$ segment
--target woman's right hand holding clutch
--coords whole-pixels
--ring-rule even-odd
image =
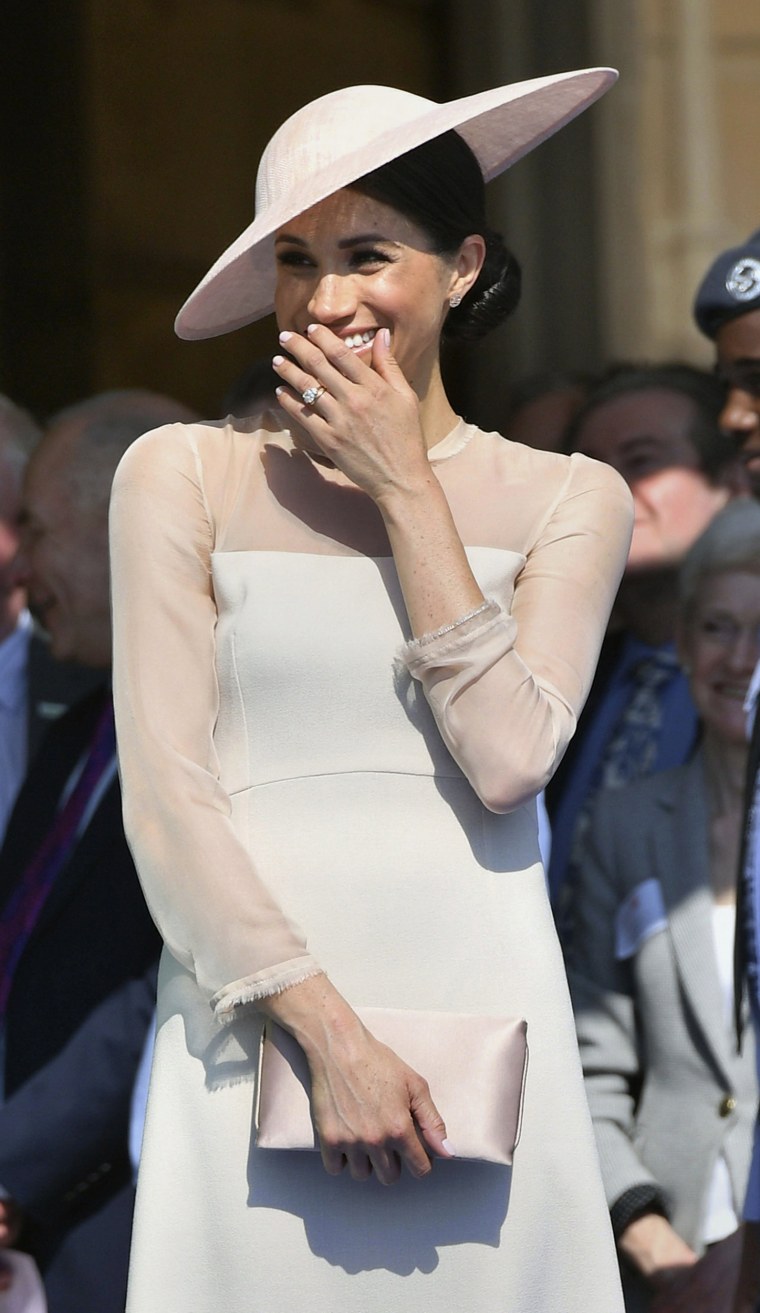
[[[355,1180],[364,1180],[374,1173],[384,1185],[397,1181],[403,1164],[416,1177],[426,1176],[432,1168],[428,1150],[442,1157],[454,1156],[446,1141],[446,1127],[431,1097],[427,1082],[371,1034],[325,976],[316,976],[259,1002],[259,1007],[293,1035],[304,1050],[309,1065],[312,1087],[312,1109],[324,1165],[329,1174],[339,1174],[347,1164]]]

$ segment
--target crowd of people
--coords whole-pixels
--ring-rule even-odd
[[[760,748],[760,233],[716,257],[695,292],[694,321],[715,349],[714,370],[679,362],[612,362],[601,372],[542,375],[517,386],[500,435],[486,434],[450,411],[439,361],[439,337],[484,333],[516,305],[520,269],[484,220],[483,175],[492,176],[600,94],[608,81],[579,73],[440,106],[389,89],[353,88],[307,105],[270,142],[255,221],[194,292],[177,320],[181,336],[208,337],[276,310],[280,345],[226,393],[223,421],[209,423],[167,396],[130,388],[80,400],[41,423],[8,397],[0,409],[0,1248],[31,1253],[42,1274],[49,1313],[125,1313],[137,1175],[140,1180],[129,1313],[273,1313],[275,1308],[570,1313],[756,1313],[760,1306],[760,1152],[756,1034],[760,1025],[760,857],[753,808]],[[515,1012],[527,1018],[530,1056],[515,1168],[459,1161],[431,1087],[356,1021],[355,1004],[444,1012]],[[263,1018],[294,1034],[308,1059],[319,1155],[260,1151],[251,1132]],[[15,1270],[0,1263],[0,1299]]]

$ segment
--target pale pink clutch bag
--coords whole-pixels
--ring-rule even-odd
[[[357,1008],[357,1012],[367,1029],[428,1081],[432,1097],[445,1122],[447,1135],[458,1157],[508,1166],[519,1139],[528,1055],[525,1019],[376,1008]],[[310,1110],[308,1066],[300,1046],[286,1031],[269,1021],[262,1034],[256,1115],[258,1148],[312,1150],[318,1147]]]

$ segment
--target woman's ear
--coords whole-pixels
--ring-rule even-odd
[[[461,300],[470,290],[476,281],[483,265],[486,253],[486,242],[481,234],[472,234],[463,240],[456,258],[454,275],[450,289],[449,296],[458,296]]]

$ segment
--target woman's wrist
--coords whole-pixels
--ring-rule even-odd
[[[396,480],[388,481],[383,489],[374,499],[389,531],[407,526],[410,522],[422,518],[426,519],[448,511],[448,503],[440,484],[426,459],[421,467],[406,471]]]
[[[310,1063],[324,1061],[335,1044],[349,1044],[364,1032],[362,1024],[354,1011],[323,973],[308,979],[260,1001],[259,1008],[291,1034],[298,1042]]]

